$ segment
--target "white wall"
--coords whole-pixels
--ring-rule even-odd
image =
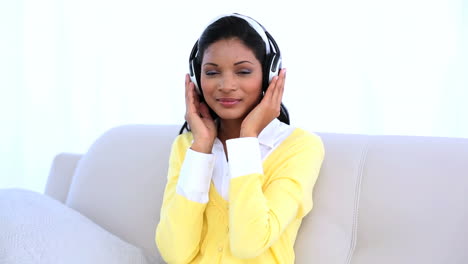
[[[19,187],[42,191],[53,156],[59,152],[84,152],[97,137],[111,127],[131,123],[182,123],[184,112],[183,84],[189,53],[197,37],[212,18],[222,13],[237,12],[251,16],[261,22],[279,42],[288,75],[284,102],[290,111],[293,124],[313,131],[347,133],[421,135],[433,136],[468,137],[468,76],[468,0],[443,0],[433,1],[411,0],[377,1],[366,0],[354,1],[306,1],[302,3],[279,1],[168,1],[163,4],[159,1],[59,0],[2,0],[0,7],[0,187]]]

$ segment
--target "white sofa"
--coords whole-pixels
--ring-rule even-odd
[[[468,139],[400,136],[377,136],[318,133],[324,140],[326,156],[314,193],[314,209],[304,220],[295,245],[296,263],[306,264],[420,264],[467,264],[468,258]],[[59,153],[53,163],[44,195],[24,190],[13,189],[0,191],[0,263],[163,263],[154,244],[154,234],[165,183],[168,158],[172,141],[177,136],[180,126],[158,125],[127,125],[112,129],[97,140],[85,155]]]

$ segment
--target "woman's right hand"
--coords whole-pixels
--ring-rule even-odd
[[[206,103],[200,102],[198,93],[196,93],[194,83],[190,79],[189,75],[187,73],[185,80],[185,96],[186,108],[185,119],[188,123],[194,138],[191,149],[198,152],[207,153],[211,153],[214,142],[217,135],[217,131],[215,123],[210,114]]]

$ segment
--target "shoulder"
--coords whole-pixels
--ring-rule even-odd
[[[182,134],[180,134],[175,138],[174,143],[175,144],[184,144],[191,143],[193,139],[193,137],[192,132],[186,132]]]
[[[316,134],[300,128],[294,128],[290,135],[285,139],[289,141],[289,144],[302,145],[304,144],[308,146],[312,146],[320,148],[324,149],[323,148],[323,142],[320,136]]]
[[[287,156],[292,155],[298,155],[302,154],[307,156],[312,155],[316,157],[324,157],[324,146],[322,140],[320,136],[316,134],[300,128],[293,128],[291,132],[284,140],[278,148],[278,152],[283,154]]]
[[[278,137],[283,137],[285,141],[289,141],[289,144],[300,143],[306,143],[316,145],[322,145],[322,141],[319,135],[316,134],[304,129],[295,127],[275,119],[272,123],[271,130],[275,131],[271,133],[274,133]]]
[[[193,136],[191,132],[187,132],[177,136],[174,140],[172,144],[172,151],[175,152],[180,152],[185,153],[185,152],[191,145],[193,140]]]

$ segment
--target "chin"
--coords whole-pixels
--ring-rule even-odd
[[[233,120],[242,119],[246,116],[245,115],[244,113],[240,113],[237,111],[228,111],[225,110],[221,111],[215,111],[219,118],[225,120]]]
[[[242,115],[218,115],[220,119],[225,120],[235,120],[242,119],[245,117]]]

